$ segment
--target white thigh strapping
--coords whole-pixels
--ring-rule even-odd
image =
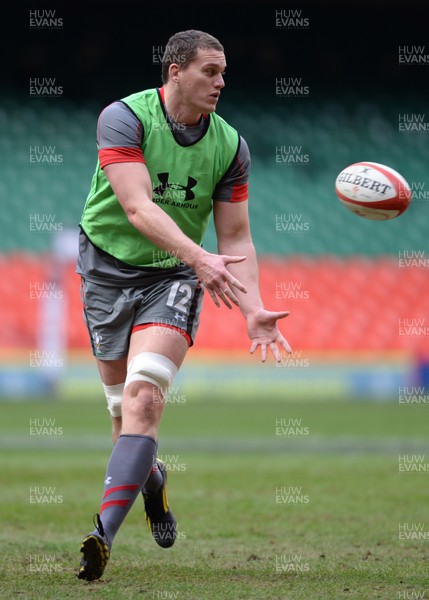
[[[132,359],[128,366],[127,375],[125,383],[125,387],[134,381],[147,381],[158,387],[165,396],[168,392],[168,390],[178,370],[175,364],[169,359],[162,354],[150,352],[141,352]]]

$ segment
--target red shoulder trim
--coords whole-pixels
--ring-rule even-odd
[[[232,196],[231,194],[230,202],[240,202],[248,200],[248,183],[243,184],[235,185],[234,184],[232,191]]]
[[[103,148],[99,150],[98,154],[101,168],[103,169],[106,165],[114,163],[131,162],[137,162],[145,164],[145,160],[141,148],[127,147],[116,147],[112,148]]]

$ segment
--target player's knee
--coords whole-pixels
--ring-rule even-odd
[[[119,438],[121,434],[122,426],[122,417],[112,417],[112,440],[115,445],[116,443]]]
[[[124,395],[123,413],[127,424],[130,420],[135,423],[141,422],[147,425],[158,423],[164,407],[165,401],[163,396],[159,388],[148,382],[144,381],[133,381],[126,389]]]

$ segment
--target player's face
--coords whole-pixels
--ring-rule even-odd
[[[222,89],[225,85],[223,77],[226,66],[225,56],[223,52],[209,49],[199,49],[196,58],[184,69],[179,69],[178,73],[183,101],[191,108],[200,113],[209,113],[214,112]]]

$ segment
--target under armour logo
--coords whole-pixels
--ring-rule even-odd
[[[105,485],[109,485],[111,483],[112,477],[110,476],[108,476],[105,481],[105,483],[104,481]]]
[[[159,173],[157,175],[160,182],[160,185],[154,189],[154,194],[157,195],[170,198],[174,200],[192,200],[196,197],[192,189],[197,185],[197,180],[190,176],[188,176],[188,181],[186,186],[176,183],[171,183],[168,181],[169,177],[169,172]]]

